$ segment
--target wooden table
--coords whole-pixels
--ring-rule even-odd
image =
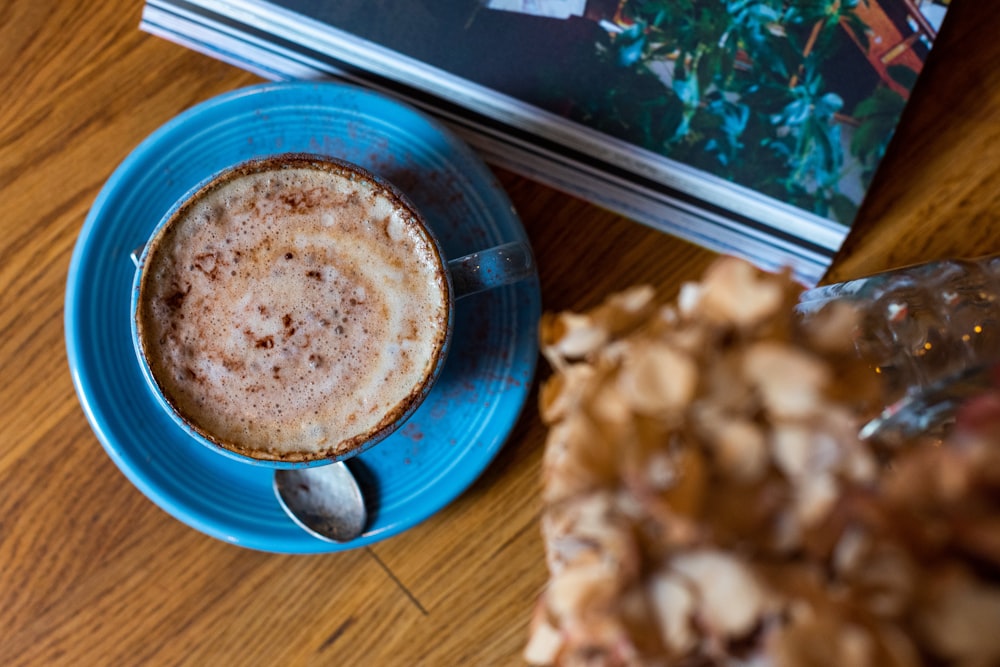
[[[299,557],[252,552],[211,539],[169,517],[135,489],[106,456],[86,421],[73,391],[63,340],[63,298],[71,249],[89,207],[110,172],[145,136],[177,113],[208,97],[258,81],[252,75],[139,32],[140,0],[86,3],[49,0],[7,0],[0,9],[0,190],[5,211],[0,220],[0,365],[4,382],[0,391],[0,665],[258,664],[427,665],[517,665],[532,605],[547,577],[539,534],[539,469],[545,434],[532,395],[527,409],[499,458],[467,493],[438,515],[409,532],[369,548],[329,556]],[[1000,14],[987,1],[955,0],[950,21],[941,35],[885,166],[830,276],[841,279],[935,257],[1000,253]],[[715,255],[508,173],[498,172],[521,214],[538,256],[547,310],[592,306],[608,292],[641,282],[651,283],[669,298],[683,281],[696,278]]]

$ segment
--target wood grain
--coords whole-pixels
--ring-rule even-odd
[[[63,3],[52,0],[13,0],[0,5],[0,186],[5,213],[0,219],[0,363],[4,381],[0,386],[0,665],[207,665],[517,665],[532,605],[547,577],[538,533],[540,461],[545,434],[532,397],[506,448],[476,484],[448,509],[407,533],[367,549],[322,557],[292,557],[251,552],[212,540],[170,518],[141,495],[106,457],[83,416],[72,387],[63,341],[63,300],[70,253],[89,207],[109,174],[140,141],[175,114],[211,96],[258,81],[250,74],[138,32],[141,2]],[[983,2],[955,0],[951,16],[856,228],[829,275],[835,280],[929,258],[1000,252],[1000,237],[993,231],[1000,208],[1000,73],[996,68],[1000,16]],[[636,283],[651,283],[667,299],[714,260],[714,254],[498,169],[527,229],[539,260],[545,308],[555,310],[592,306],[608,293]]]

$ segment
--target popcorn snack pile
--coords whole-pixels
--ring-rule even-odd
[[[836,303],[804,321],[792,312],[801,289],[786,276],[763,273],[737,259],[724,259],[709,268],[701,283],[684,286],[675,306],[655,305],[653,289],[640,287],[615,295],[588,313],[547,315],[542,322],[542,350],[555,371],[541,391],[541,415],[550,428],[543,464],[543,535],[550,578],[533,616],[525,660],[535,665],[701,665],[883,667],[936,664],[1000,665],[1000,450],[1000,419],[977,419],[975,432],[958,431],[946,442],[915,442],[896,448],[858,440],[858,424],[878,407],[877,379],[853,349],[854,311]]]

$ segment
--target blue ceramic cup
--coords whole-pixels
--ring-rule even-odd
[[[430,226],[405,195],[386,181],[359,166],[326,156],[307,154],[281,154],[240,163],[211,176],[175,203],[159,221],[146,244],[132,255],[136,265],[131,294],[131,339],[146,385],[160,407],[193,439],[218,453],[243,462],[277,468],[287,468],[323,465],[350,458],[372,447],[403,425],[427,396],[442,371],[450,345],[456,299],[534,276],[533,258],[528,244],[517,242],[486,249],[457,259],[446,260]],[[189,407],[193,404],[177,390],[177,382],[167,381],[168,373],[180,373],[153,342],[153,337],[164,338],[163,329],[155,320],[152,300],[162,299],[165,271],[151,269],[157,265],[154,256],[171,253],[178,225],[190,225],[194,209],[223,188],[242,179],[266,176],[290,170],[332,172],[377,194],[405,213],[425,242],[421,246],[433,257],[434,271],[441,276],[445,316],[437,321],[434,351],[409,394],[380,413],[381,419],[359,432],[345,430],[341,438],[342,424],[326,424],[323,431],[330,444],[303,449],[289,449],[276,442],[267,447],[248,447],[235,436],[221,434],[206,424],[205,412],[214,408],[203,401],[195,411]],[[195,336],[193,341],[187,338],[184,347],[197,360],[202,336]],[[252,340],[248,340],[246,350],[237,353],[254,354]]]

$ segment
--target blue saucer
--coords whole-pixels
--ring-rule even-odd
[[[308,553],[339,551],[373,543],[405,530],[438,512],[470,486],[495,457],[514,425],[527,398],[536,365],[540,293],[537,279],[461,299],[457,304],[453,346],[442,375],[423,404],[402,429],[349,464],[362,483],[371,506],[371,521],[365,535],[345,545],[330,544],[310,537],[285,516],[273,495],[271,469],[230,460],[194,442],[161,410],[146,389],[129,337],[129,288],[134,268],[128,254],[143,242],[165,210],[196,183],[225,166],[255,157],[284,152],[323,152],[361,165],[391,181],[422,209],[450,259],[501,243],[528,239],[508,198],[484,164],[468,147],[435,122],[401,104],[360,89],[338,84],[301,82],[253,86],[214,98],[174,118],[143,142],[114,172],[96,199],[80,233],[69,270],[65,312],[67,354],[77,394],[93,430],[113,461],[139,490],[172,516],[215,538],[249,548],[273,552]]]

